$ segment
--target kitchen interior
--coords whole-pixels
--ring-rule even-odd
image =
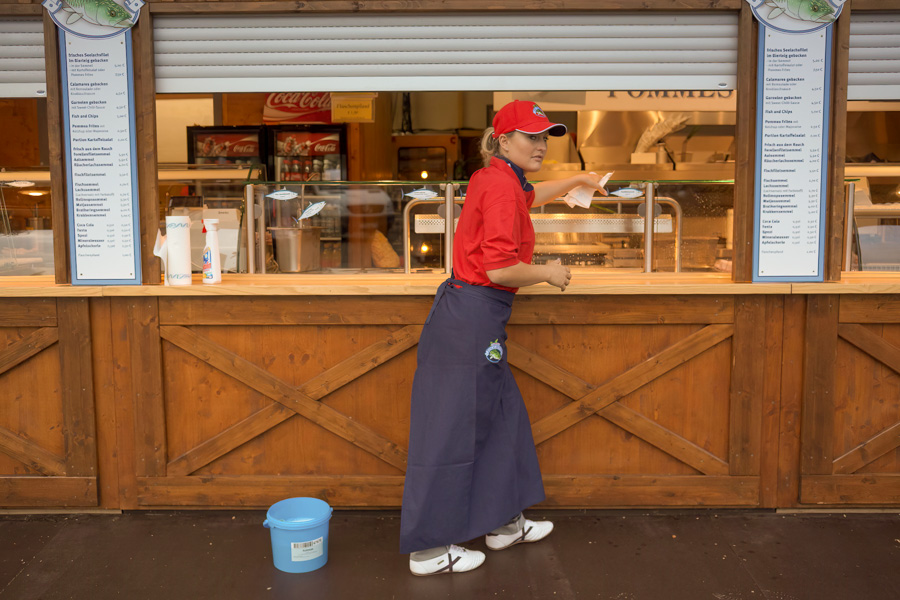
[[[203,239],[201,218],[218,218],[223,271],[267,273],[440,272],[445,268],[446,207],[453,203],[456,215],[465,197],[465,180],[482,165],[477,144],[496,107],[516,98],[537,101],[552,120],[566,124],[570,135],[551,139],[543,169],[529,177],[535,181],[565,177],[584,170],[612,174],[607,190],[638,190],[638,198],[594,195],[590,208],[570,207],[562,199],[535,210],[536,261],[558,258],[578,271],[647,271],[644,198],[650,184],[654,217],[651,239],[652,271],[723,272],[730,271],[735,137],[734,92],[593,92],[383,92],[373,95],[372,122],[294,126],[306,136],[287,141],[291,125],[264,126],[265,93],[160,95],[157,100],[160,227],[167,215],[190,214],[197,270]],[[847,270],[900,271],[900,102],[848,102],[846,179],[853,182],[855,202]],[[0,99],[2,125],[21,144],[0,147],[0,275],[54,274],[45,99]],[[225,151],[209,145],[205,158],[189,128],[259,130],[255,148],[233,138]],[[254,212],[247,211],[246,182],[257,182]],[[309,207],[323,202],[321,212],[302,218]],[[258,242],[248,247],[248,228]],[[266,196],[285,191],[280,200]]]
[[[222,260],[251,272],[441,272],[446,266],[445,224],[447,181],[459,182],[451,192],[457,216],[465,197],[465,182],[482,164],[478,148],[482,131],[490,124],[494,107],[516,98],[538,101],[552,120],[567,124],[569,135],[551,139],[543,170],[530,176],[534,181],[565,177],[586,170],[613,174],[606,188],[640,190],[640,197],[594,197],[590,208],[570,208],[562,200],[535,210],[536,261],[558,259],[579,270],[645,271],[643,197],[648,183],[655,197],[652,271],[726,271],[730,270],[733,193],[735,109],[733,92],[549,92],[527,93],[487,92],[379,93],[375,99],[377,120],[390,122],[390,128],[375,125],[359,146],[348,151],[366,166],[340,183],[327,178],[298,179],[276,159],[266,161],[268,185],[262,194],[260,216],[251,226],[258,241],[249,267],[240,258],[240,248],[235,248],[236,260]],[[160,130],[160,161],[176,163],[187,158],[176,154],[185,144],[178,134],[202,121],[214,125],[259,125],[263,99],[257,100],[257,115],[249,104],[256,94],[224,94],[218,119],[213,106],[187,122],[182,98],[161,96],[158,102]],[[161,186],[161,207],[172,206],[171,194],[196,195],[196,189],[187,181]],[[322,212],[303,222],[297,219],[309,206],[324,201]],[[243,201],[236,184],[230,196],[236,207]],[[163,115],[177,115],[175,122],[164,122]],[[205,100],[194,97],[185,100],[193,105]]]

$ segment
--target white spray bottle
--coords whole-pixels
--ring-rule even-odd
[[[213,284],[221,282],[221,263],[218,236],[218,219],[202,219],[203,230],[206,234],[205,246],[203,253],[202,279],[204,284]]]

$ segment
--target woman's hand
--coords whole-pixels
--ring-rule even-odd
[[[573,178],[578,184],[572,188],[579,186],[586,186],[598,190],[602,195],[607,196],[608,192],[600,184],[602,177],[593,171],[588,173],[584,173],[574,176]]]
[[[528,264],[523,262],[507,267],[486,271],[486,275],[492,283],[503,286],[517,288],[546,282],[564,291],[570,282],[571,276],[569,268],[561,264],[561,260],[557,259],[544,264]]]
[[[600,184],[602,177],[596,173],[591,172],[589,173],[582,173],[565,179],[549,180],[534,184],[535,194],[535,199],[532,206],[537,207],[544,205],[562,196],[572,190],[581,186],[585,186],[591,189],[600,191],[605,197],[608,193]]]
[[[561,264],[561,259],[556,259],[548,262],[546,266],[549,268],[547,283],[557,287],[563,292],[569,284],[571,279],[570,269],[566,266]]]

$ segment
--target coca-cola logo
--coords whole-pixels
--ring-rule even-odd
[[[268,123],[331,123],[331,94],[327,92],[272,92],[266,98],[263,113],[263,122]]]
[[[231,147],[231,151],[235,153],[252,153],[256,152],[257,147],[253,144],[236,144]]]
[[[320,92],[285,92],[281,93],[273,93],[268,96],[266,102],[266,106],[276,109],[286,107],[294,107],[302,109],[315,110],[330,109],[331,103],[330,93]]]
[[[330,143],[317,143],[314,147],[314,151],[318,153],[337,153],[337,145],[334,141]]]

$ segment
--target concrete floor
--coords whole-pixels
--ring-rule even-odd
[[[664,512],[632,511],[530,511],[527,517],[549,517],[557,523],[555,532],[542,542],[488,553],[486,564],[471,573],[420,578],[409,575],[406,556],[397,553],[399,513],[336,511],[330,523],[329,564],[309,574],[286,574],[273,568],[269,531],[262,527],[265,511],[158,511],[117,514],[43,515],[0,514],[0,600],[112,599],[218,600],[343,599],[553,599],[592,598],[614,600],[900,600],[900,511],[885,513],[776,514],[772,512],[722,511]],[[485,551],[482,539],[466,545]]]

